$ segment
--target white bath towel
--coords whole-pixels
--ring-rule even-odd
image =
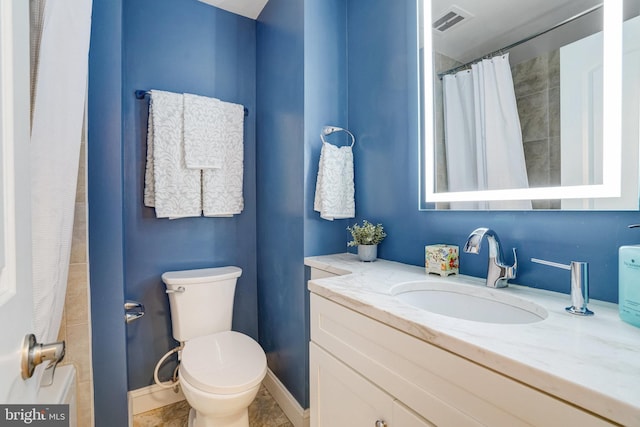
[[[155,207],[157,218],[175,218],[200,216],[202,211],[201,192],[201,170],[186,169],[183,152],[183,95],[174,93],[152,90],[149,111],[147,146],[147,161],[145,177],[145,188],[144,201],[146,206]]]
[[[217,169],[203,169],[203,210],[205,216],[214,217],[226,217],[241,213],[244,207],[243,190],[243,161],[244,147],[243,143],[244,115],[244,109],[242,105],[220,101],[221,113],[220,117],[222,133],[221,144],[221,167]]]
[[[233,126],[225,123],[222,101],[214,98],[184,93],[184,139],[185,161],[188,168],[193,169],[216,169],[222,167],[222,153],[224,149],[226,140],[232,138],[242,138],[242,122]]]
[[[323,142],[319,164],[314,204],[314,210],[320,212],[321,218],[328,220],[351,218],[355,217],[355,203],[354,196],[355,192],[354,181],[353,154],[351,146],[339,147]]]

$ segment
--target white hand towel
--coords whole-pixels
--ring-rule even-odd
[[[221,139],[221,167],[217,169],[204,169],[203,174],[203,207],[204,215],[210,217],[226,217],[241,213],[244,207],[243,192],[243,155],[244,151],[243,140],[244,118],[244,107],[241,105],[220,101],[220,105],[222,113],[220,117],[222,126]]]
[[[222,103],[219,99],[184,93],[184,141],[185,159],[187,167],[191,169],[216,169],[222,167],[222,153],[224,149],[226,138],[237,138],[238,127],[225,126],[224,113]],[[242,127],[238,130],[242,133]]]
[[[355,217],[353,152],[351,146],[338,147],[327,143],[323,143],[320,157],[314,204],[314,210],[320,212],[321,218],[328,220],[351,218]]]
[[[157,218],[175,218],[200,216],[202,211],[201,194],[201,170],[187,170],[183,154],[183,95],[174,93],[152,90],[149,111],[147,149],[147,162],[145,176],[145,188],[144,201],[146,206],[155,208]]]

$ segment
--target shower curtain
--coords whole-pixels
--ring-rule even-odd
[[[505,54],[473,64],[471,69],[443,76],[445,132],[448,184],[448,191],[465,191],[528,188],[528,183],[521,130],[508,54]],[[531,200],[518,201],[466,202],[452,203],[450,207],[461,209],[531,209]]]
[[[37,64],[37,69],[32,74],[35,78],[35,92],[32,98],[31,155],[32,264],[34,311],[34,332],[39,342],[57,342],[66,291],[74,215],[76,185],[87,89],[88,57],[92,0],[46,0],[43,8],[40,0],[31,0],[32,20],[32,46],[36,54],[32,64]]]

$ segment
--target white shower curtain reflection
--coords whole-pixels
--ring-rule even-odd
[[[86,96],[92,0],[47,0],[44,9],[35,95],[32,107],[31,156],[33,289],[34,305],[34,332],[39,342],[52,342],[57,340],[65,297],[71,246],[75,201],[76,184]]]
[[[528,188],[528,183],[520,123],[517,108],[508,54],[474,63],[471,69],[443,76],[445,135],[445,140],[447,163],[448,191],[462,191]],[[531,200],[517,201],[467,202],[451,203],[451,209],[531,209]]]

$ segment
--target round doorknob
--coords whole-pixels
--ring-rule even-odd
[[[377,420],[375,424],[375,427],[387,427],[387,423],[383,420]]]

